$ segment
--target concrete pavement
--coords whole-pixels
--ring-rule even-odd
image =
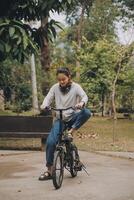
[[[134,200],[134,164],[133,159],[122,159],[115,157],[100,155],[100,153],[92,153],[80,151],[80,156],[82,161],[86,166],[89,176],[83,171],[79,173],[77,177],[71,179],[70,173],[66,169],[63,182],[61,189],[55,190],[53,186],[52,181],[38,181],[38,177],[42,170],[44,171],[43,163],[44,157],[44,152],[28,151],[0,151],[0,200],[38,200],[54,200],[52,199],[61,200],[75,200],[73,199],[82,200]]]

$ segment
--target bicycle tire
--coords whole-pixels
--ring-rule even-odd
[[[63,156],[63,152],[61,150],[57,150],[54,155],[53,170],[52,176],[53,184],[55,188],[55,189],[59,189],[61,186],[63,181],[64,171]]]
[[[76,167],[76,166],[78,162],[78,151],[76,146],[74,145],[72,145],[72,148],[70,152],[70,172],[72,177],[76,177],[77,175],[78,170],[77,172]]]

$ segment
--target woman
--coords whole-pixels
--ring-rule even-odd
[[[72,110],[72,109],[64,111],[63,112],[63,118],[64,120],[68,125],[69,130],[68,131],[69,137],[73,137],[73,132],[79,128],[90,118],[91,114],[89,110],[85,108],[84,108],[88,102],[88,98],[85,92],[80,85],[72,81],[71,76],[71,74],[68,68],[59,68],[56,73],[57,77],[58,83],[54,84],[51,88],[44,100],[41,106],[41,110],[48,108],[54,99],[55,103],[55,107],[58,109],[64,109],[70,107],[76,107],[77,109],[76,111]],[[46,180],[51,179],[52,172],[53,166],[54,153],[59,136],[60,131],[59,130],[59,125],[60,121],[59,119],[59,115],[57,112],[56,117],[56,119],[53,124],[53,126],[49,135],[46,142],[46,165],[47,169],[44,173],[40,175],[39,180]]]

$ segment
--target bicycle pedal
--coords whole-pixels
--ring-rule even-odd
[[[77,171],[82,171],[82,167],[76,166],[73,168]]]
[[[83,165],[81,162],[77,162],[79,163],[75,166],[75,170],[78,171],[82,171]]]

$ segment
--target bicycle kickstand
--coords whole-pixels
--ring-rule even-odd
[[[89,173],[88,173],[84,164],[82,164],[82,168],[86,173],[89,177]]]

